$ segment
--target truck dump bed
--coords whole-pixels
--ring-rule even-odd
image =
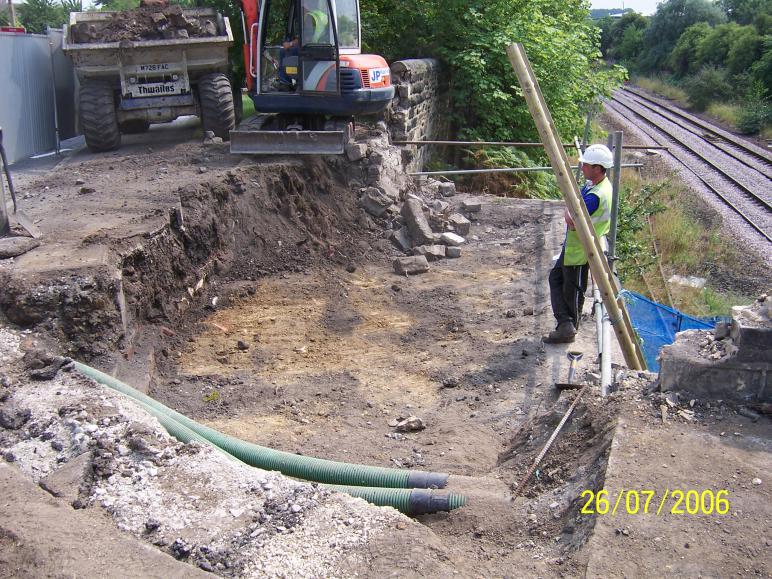
[[[128,67],[138,67],[171,62],[184,62],[191,78],[216,71],[225,73],[228,68],[228,48],[234,41],[229,21],[212,8],[181,9],[177,7],[168,7],[177,10],[113,12],[72,12],[64,34],[63,49],[72,61],[79,78],[113,78]]]

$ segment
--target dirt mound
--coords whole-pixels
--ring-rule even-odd
[[[72,41],[79,44],[151,40],[198,38],[218,36],[217,24],[212,16],[200,16],[184,11],[178,4],[169,6],[144,6],[130,10],[112,13],[109,20],[98,22],[94,21],[78,23],[71,30]]]

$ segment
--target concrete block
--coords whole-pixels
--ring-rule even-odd
[[[444,197],[453,197],[456,193],[456,187],[454,182],[450,182],[448,183],[441,183],[439,186],[439,193]]]
[[[413,275],[427,272],[429,269],[429,264],[425,256],[415,256],[411,257],[406,257],[394,259],[393,266],[396,273],[402,275]]]
[[[420,200],[413,198],[409,198],[403,205],[401,212],[410,233],[410,237],[416,245],[424,245],[433,243],[435,239],[434,235],[424,214]]]
[[[394,231],[391,239],[394,244],[400,249],[404,252],[410,252],[412,245],[412,243],[407,226],[404,226],[399,229]]]
[[[350,161],[355,162],[365,157],[367,152],[367,144],[350,144],[346,146],[345,151],[347,157]]]
[[[417,256],[422,255],[426,257],[428,261],[436,261],[445,257],[446,255],[446,246],[434,244],[436,245],[424,245],[413,248],[413,254]]]
[[[393,203],[393,200],[381,190],[375,187],[368,187],[365,192],[362,198],[362,204],[365,210],[368,213],[376,217],[382,216]]]
[[[726,354],[720,355],[715,359],[709,354],[709,346],[713,339],[711,332],[691,330],[678,334],[675,342],[668,346],[663,347],[660,353],[660,370],[659,377],[662,391],[686,391],[690,397],[701,399],[728,399],[743,402],[772,402],[772,390],[766,386],[767,376],[772,369],[772,363],[761,361],[745,361],[730,353],[735,348],[727,348]]]
[[[446,252],[445,254],[447,258],[452,258],[450,259],[459,258],[461,255],[462,251],[460,247],[456,247],[450,246],[446,248]]]
[[[476,213],[481,211],[481,202],[476,200],[464,200],[462,203],[462,210],[467,213]]]
[[[440,237],[440,242],[446,245],[451,246],[457,246],[461,245],[466,242],[464,238],[456,234],[448,232],[444,232]]]
[[[457,214],[451,214],[448,220],[451,226],[453,226],[455,232],[463,236],[469,234],[471,226],[471,222],[467,218],[460,214],[456,213]]]

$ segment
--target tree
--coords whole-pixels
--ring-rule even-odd
[[[649,20],[645,17],[635,12],[630,12],[618,19],[614,24],[610,32],[610,40],[611,46],[608,53],[613,57],[626,62],[632,62],[638,55],[641,49],[646,30],[649,24]]]
[[[743,25],[752,24],[758,15],[772,13],[772,4],[767,0],[719,0],[718,4],[725,13],[730,21]]]
[[[718,6],[706,0],[667,0],[659,5],[647,31],[645,41],[647,49],[641,56],[639,63],[640,68],[645,71],[655,71],[664,68],[671,52],[683,32],[692,25],[698,22],[705,22],[712,26],[725,22],[726,16]]]
[[[772,97],[772,35],[768,35],[763,38],[763,53],[760,59],[751,66],[751,73],[753,77],[761,86],[764,94],[768,97]]]
[[[59,28],[66,22],[67,17],[61,3],[51,0],[27,0],[26,2],[17,6],[17,17],[28,32],[43,34],[47,27]]]
[[[698,46],[697,53],[697,59],[699,66],[713,65],[714,66],[722,66],[725,62],[735,34],[737,34],[741,27],[735,23],[731,22],[714,27]]]
[[[761,57],[763,49],[763,39],[756,32],[754,26],[742,26],[733,37],[727,54],[726,65],[730,73],[736,76],[748,71],[754,63]]]
[[[699,47],[712,31],[711,27],[706,22],[701,22],[688,27],[679,38],[677,43],[670,55],[669,60],[669,64],[676,76],[680,78],[692,73],[696,72],[699,68],[697,55]]]
[[[598,68],[600,53],[598,49],[600,32],[589,20],[586,4],[579,0],[416,0],[407,10],[404,2],[380,0],[363,5],[363,22],[372,22],[367,42],[388,57],[435,56],[444,61],[450,77],[450,92],[453,102],[452,119],[459,136],[500,140],[535,139],[537,134],[514,73],[506,55],[506,47],[514,41],[523,42],[559,131],[568,136],[581,132],[583,106],[604,94],[623,78],[623,69],[616,68],[609,70]]]

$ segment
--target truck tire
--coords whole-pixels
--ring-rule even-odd
[[[235,126],[235,116],[233,96],[230,82],[225,74],[215,73],[202,76],[198,83],[198,89],[200,101],[202,122],[204,131],[212,131],[216,136],[225,140],[229,140],[229,133]]]
[[[120,147],[121,137],[118,125],[113,89],[108,83],[90,80],[84,80],[80,86],[79,103],[80,125],[90,151],[99,152],[112,150]]]

